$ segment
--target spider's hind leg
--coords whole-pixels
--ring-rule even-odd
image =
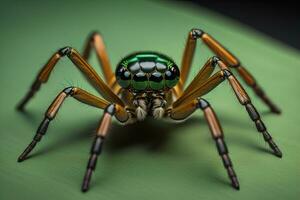
[[[112,69],[106,49],[104,43],[104,41],[100,33],[96,31],[95,31],[91,33],[86,41],[82,55],[85,60],[88,61],[92,49],[94,48],[96,55],[101,66],[101,69],[103,73],[106,83],[112,88],[115,93],[118,93],[121,88],[120,87],[116,82],[116,78]]]

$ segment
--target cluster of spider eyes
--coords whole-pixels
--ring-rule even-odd
[[[136,90],[138,91],[150,89],[151,90],[162,90],[171,88],[175,86],[179,80],[180,73],[178,67],[174,64],[168,66],[163,63],[158,62],[148,61],[138,62],[138,61],[128,66],[120,65],[117,67],[116,72],[117,81],[122,88],[126,88]]]

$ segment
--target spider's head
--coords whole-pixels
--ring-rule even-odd
[[[154,52],[137,52],[139,53],[134,53],[122,59],[118,65],[115,73],[117,81],[120,86],[125,89],[129,89],[137,92],[152,91],[163,91],[168,90],[174,87],[178,82],[180,77],[180,73],[179,69],[175,63],[172,59],[164,55]]]

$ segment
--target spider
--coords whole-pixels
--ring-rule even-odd
[[[36,78],[30,89],[17,107],[21,112],[27,103],[39,89],[42,83],[46,83],[57,62],[63,57],[67,56],[102,97],[95,96],[80,88],[72,86],[62,90],[49,107],[32,141],[18,158],[19,163],[24,160],[46,133],[49,124],[55,117],[64,100],[68,97],[72,97],[81,102],[105,110],[97,130],[91,149],[86,171],[81,188],[83,192],[88,191],[92,174],[95,169],[97,160],[110,127],[113,116],[123,124],[133,123],[144,120],[148,117],[152,117],[156,119],[169,118],[173,120],[183,120],[190,116],[195,110],[199,109],[203,111],[212,136],[216,144],[217,149],[232,185],[235,189],[239,190],[240,186],[230,158],[222,129],[217,117],[209,102],[202,97],[218,86],[222,82],[227,80],[240,104],[244,106],[250,117],[255,124],[257,129],[277,157],[282,157],[282,153],[268,132],[260,116],[243,87],[230,70],[236,70],[241,77],[254,91],[273,112],[279,114],[280,110],[267,96],[250,73],[241,65],[237,58],[205,31],[198,29],[192,29],[188,35],[180,70],[173,60],[169,57],[160,53],[147,51],[135,52],[122,59],[117,66],[114,74],[111,68],[102,37],[99,33],[95,32],[91,34],[86,43],[82,57],[74,48],[68,47],[61,48],[49,59]],[[191,82],[185,87],[193,58],[196,44],[199,38],[216,54],[208,60]],[[95,50],[102,69],[105,82],[87,62],[92,48]],[[215,68],[219,68],[218,72],[214,73]]]

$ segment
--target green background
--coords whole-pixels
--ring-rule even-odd
[[[124,1],[120,2],[78,1],[35,1],[1,1],[0,16],[1,36],[0,49],[1,84],[0,147],[0,199],[125,199],[285,199],[299,199],[300,194],[299,147],[300,136],[299,129],[299,90],[298,86],[300,69],[299,52],[284,45],[241,24],[204,9],[195,9],[191,6],[175,5],[165,2],[161,3],[154,1]],[[50,80],[30,103],[26,113],[18,113],[13,109],[27,90],[38,71],[52,53],[59,48],[69,45],[81,51],[83,44],[90,31],[99,30],[103,34],[113,66],[126,54],[139,50],[152,50],[162,52],[172,57],[179,64],[187,34],[192,27],[198,27],[207,31],[238,56],[259,81],[262,86],[283,111],[281,116],[272,115],[257,97],[248,89],[254,103],[262,114],[265,122],[284,154],[282,160],[271,155],[266,144],[256,130],[244,109],[238,103],[228,84],[224,83],[206,97],[214,107],[222,123],[230,153],[241,184],[241,191],[236,191],[232,189],[201,112],[197,112],[184,123],[161,122],[151,120],[124,128],[115,121],[92,180],[90,192],[83,194],[79,192],[88,157],[94,131],[102,114],[99,110],[81,104],[72,99],[68,99],[50,128],[47,135],[34,151],[29,159],[22,163],[16,162],[18,156],[30,141],[43,116],[45,110],[60,90],[69,85],[79,86],[95,93],[78,72],[67,59],[61,60]],[[190,79],[194,76],[207,59],[212,55],[203,44],[199,43]],[[97,60],[93,54],[91,64],[99,71]]]

